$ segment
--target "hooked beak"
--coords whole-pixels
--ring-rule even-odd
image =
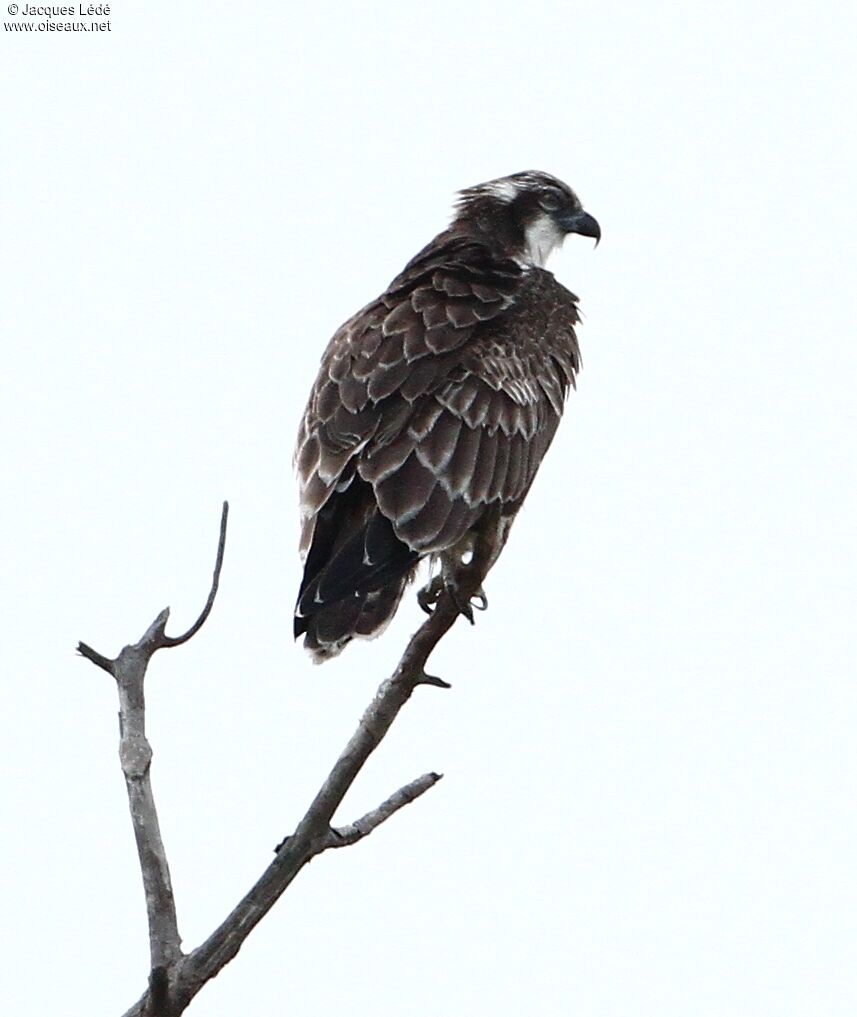
[[[591,215],[583,211],[577,213],[564,215],[558,221],[558,225],[567,233],[576,233],[583,236],[594,238],[596,248],[601,238],[601,229],[596,219]]]

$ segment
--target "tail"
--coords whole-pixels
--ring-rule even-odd
[[[294,636],[304,635],[304,645],[318,664],[336,655],[355,637],[371,638],[380,634],[395,614],[406,586],[415,570],[420,556],[397,537],[390,522],[378,509],[371,486],[356,477],[346,491],[334,495],[315,516],[312,537],[295,611]]]
[[[321,663],[337,655],[354,637],[373,638],[381,634],[394,616],[409,578],[404,576],[379,590],[355,595],[323,607],[306,617],[295,614],[295,637],[304,634],[304,646],[311,655],[314,663]]]

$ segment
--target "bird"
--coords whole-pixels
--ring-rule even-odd
[[[581,364],[577,337],[578,299],[544,267],[549,256],[570,233],[600,240],[601,228],[568,185],[546,172],[526,170],[460,190],[450,225],[414,256],[381,294],[342,325],[327,345],[299,429],[294,458],[300,490],[302,579],[295,608],[294,631],[317,664],[336,656],[353,638],[379,636],[396,612],[406,588],[424,559],[440,563],[440,572],[418,594],[419,604],[430,614],[444,590],[472,623],[472,608],[488,606],[481,587],[470,599],[460,593],[462,575],[474,567],[483,578],[496,561],[554,435]]]

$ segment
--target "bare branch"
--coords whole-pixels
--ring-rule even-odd
[[[168,1017],[170,1010],[170,993],[169,972],[164,966],[153,967],[150,973],[147,1006],[150,1017]]]
[[[78,654],[89,660],[97,666],[112,675],[115,662],[99,653],[83,642],[79,642],[77,648]]]
[[[202,612],[193,626],[182,637],[172,638],[166,636],[165,627],[169,618],[169,607],[162,610],[136,644],[124,647],[116,659],[111,660],[81,641],[77,652],[115,677],[119,699],[120,743],[119,754],[126,787],[146,900],[150,949],[150,1004],[158,1013],[169,1010],[169,974],[183,956],[168,862],[161,834],[150,778],[152,750],[145,733],[145,676],[149,662],[157,649],[180,645],[188,640],[201,628],[211,611],[218,586],[223,561],[229,504],[223,503],[217,554],[211,589]]]
[[[120,707],[120,760],[125,781],[145,895],[149,930],[151,969],[168,968],[182,956],[175,904],[166,854],[162,839],[150,778],[152,750],[145,733],[145,708],[144,687],[145,673],[153,652],[153,637],[167,620],[163,611],[141,642],[124,648],[115,662],[115,671]]]
[[[266,915],[303,867],[315,856],[328,849],[354,844],[442,779],[438,773],[428,773],[395,792],[386,801],[354,823],[336,830],[330,828],[333,816],[366,760],[385,736],[402,707],[420,684],[449,689],[448,683],[424,672],[429,655],[461,614],[449,592],[442,592],[431,615],[411,638],[392,676],[382,683],[354,733],[295,830],[278,846],[276,856],[247,894],[206,941],[186,956],[182,953],[170,876],[149,777],[152,752],[145,735],[144,679],[149,660],[158,649],[181,645],[198,632],[210,613],[217,592],[224,555],[228,506],[224,501],[216,561],[208,599],[198,619],[182,637],[167,637],[165,631],[170,609],[161,612],[138,643],[124,648],[115,660],[108,659],[84,643],[79,644],[78,652],[116,678],[120,701],[120,757],[125,778],[146,897],[151,957],[149,988],[126,1013],[125,1017],[178,1017],[204,985],[234,957],[254,927]],[[485,571],[473,569],[461,579],[456,597],[468,601],[479,591]]]
[[[160,647],[173,647],[178,646],[186,642],[198,632],[209,616],[218,590],[224,555],[229,506],[227,501],[223,501],[219,540],[217,553],[210,591],[205,605],[200,615],[194,624],[182,635],[178,637],[168,637],[164,635],[160,643]]]
[[[354,734],[293,834],[279,845],[276,857],[254,886],[219,927],[181,963],[173,998],[188,1001],[235,956],[251,931],[272,907],[307,862],[331,845],[330,823],[334,813],[370,754],[377,746],[416,687],[422,684],[446,684],[425,675],[424,667],[430,653],[460,614],[448,593],[440,597],[433,613],[412,637],[392,677],[384,681],[363,716]],[[461,592],[472,596],[481,584],[481,577],[473,575]],[[423,790],[433,785],[434,779]]]
[[[337,848],[352,845],[367,836],[400,809],[414,801],[442,779],[442,775],[431,772],[423,775],[397,791],[376,808],[346,827],[331,828],[325,843],[325,848]]]

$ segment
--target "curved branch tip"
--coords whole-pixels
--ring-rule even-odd
[[[229,506],[227,501],[223,501],[217,552],[211,585],[207,600],[200,615],[191,627],[183,635],[176,637],[169,637],[163,632],[157,648],[169,648],[181,645],[191,639],[201,628],[207,619],[212,609],[219,586],[221,571],[224,557]]]

